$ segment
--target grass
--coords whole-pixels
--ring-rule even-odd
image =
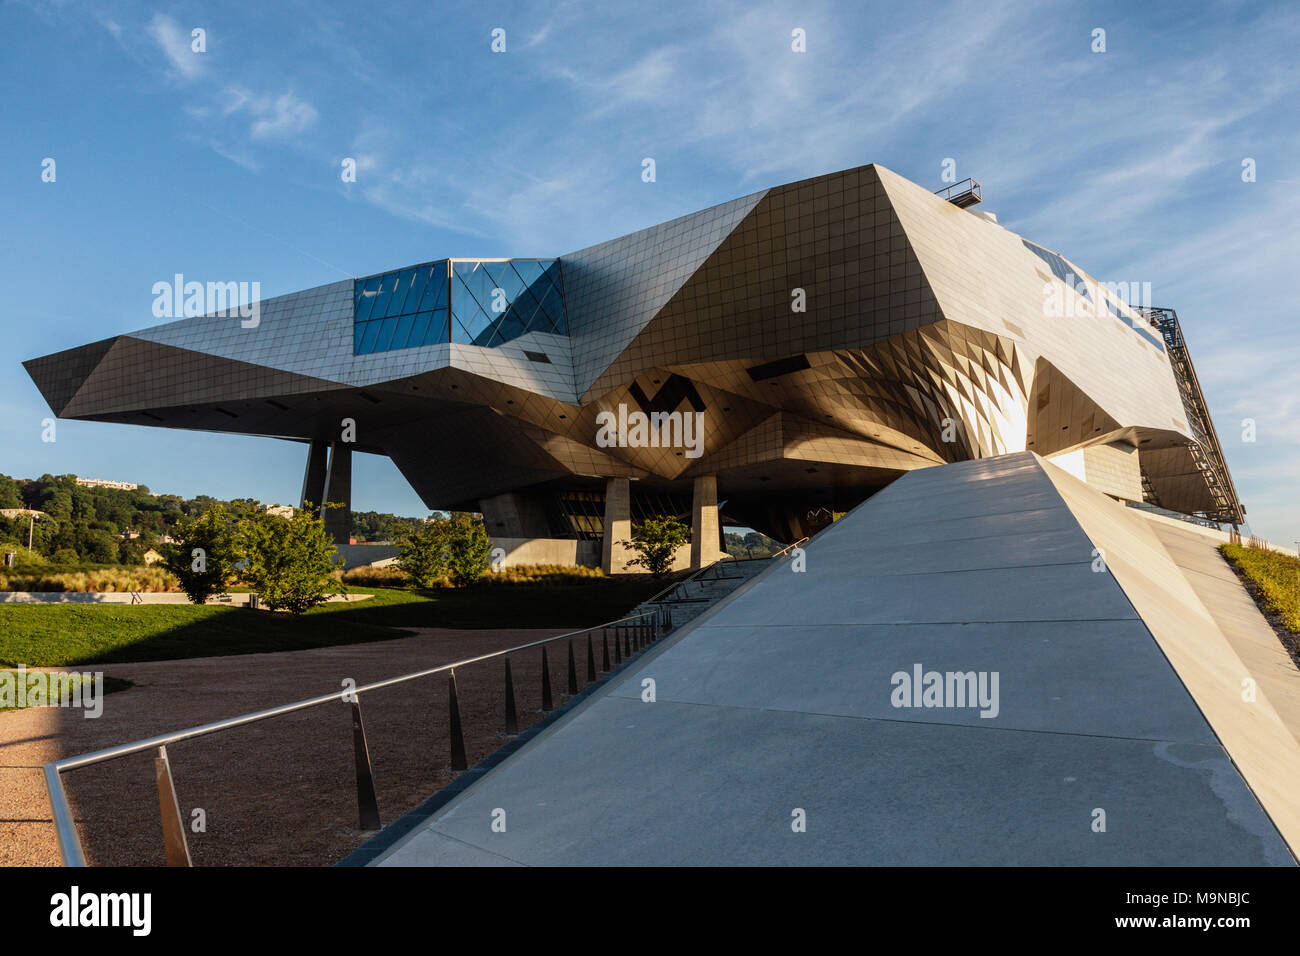
[[[507,567],[500,571],[487,573],[482,579],[483,584],[491,585],[504,584],[508,585],[521,584],[566,585],[604,580],[606,576],[599,568],[580,566],[528,564]],[[365,566],[343,572],[342,579],[346,584],[366,587],[405,587],[411,584],[407,574],[395,565],[381,567]],[[449,578],[441,577],[435,582],[435,586],[441,588],[452,587]]]
[[[297,617],[212,605],[124,605],[22,604],[0,605],[0,666],[47,667],[264,653],[387,640],[401,637],[418,627],[473,628],[586,627],[616,619],[661,588],[663,583],[639,576],[561,585],[525,585],[481,584],[465,589],[422,592],[381,588],[350,588],[352,592],[374,595],[363,602],[326,604]]]
[[[101,674],[100,696],[127,689],[134,685],[132,681],[125,679]],[[15,705],[11,706],[0,703],[0,713],[25,709],[31,705],[25,705],[21,707]],[[71,679],[70,688],[74,688],[82,683],[83,675],[76,673],[70,675]],[[0,671],[0,673],[7,673],[16,674],[13,679],[17,680],[17,673],[13,671]],[[92,676],[91,681],[97,680]]]
[[[1224,543],[1220,548],[1221,554],[1245,576],[1257,601],[1265,611],[1275,616],[1281,624],[1295,636],[1300,637],[1300,559],[1279,552]]]
[[[73,571],[51,571],[37,566],[0,573],[0,590],[50,592],[162,592],[179,590],[179,581],[162,567],[141,566],[137,567],[96,568]]]

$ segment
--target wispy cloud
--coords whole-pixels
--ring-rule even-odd
[[[277,94],[258,93],[240,86],[231,86],[222,91],[222,114],[226,116],[241,115],[250,119],[249,134],[253,140],[286,138],[304,132],[316,123],[318,116],[317,110],[312,104],[300,98],[292,90]]]
[[[186,80],[195,80],[203,74],[203,58],[207,53],[197,53],[192,50],[192,39],[190,30],[182,28],[177,21],[164,14],[156,13],[146,28],[147,33],[162,51],[173,73]],[[120,27],[115,31],[110,27],[110,32],[120,36]]]

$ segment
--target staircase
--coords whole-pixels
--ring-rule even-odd
[[[629,616],[658,610],[662,634],[671,633],[699,616],[768,567],[773,557],[737,560],[725,559],[708,566],[690,577],[674,585],[640,605]]]
[[[1206,485],[1215,506],[1202,514],[1214,523],[1228,523],[1236,527],[1244,522],[1245,510],[1238,498],[1189,353],[1184,340],[1176,312],[1172,309],[1143,307],[1137,309],[1163,336],[1171,366],[1175,376],[1194,439],[1188,446],[1194,462]]]

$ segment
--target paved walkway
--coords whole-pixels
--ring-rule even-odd
[[[1249,707],[1239,699],[1239,675],[1249,672],[1145,521],[1030,453],[912,472],[810,542],[804,574],[781,562],[650,652],[629,673],[522,748],[386,852],[379,865],[678,865],[709,864],[1256,865],[1294,862],[1278,827],[1297,837],[1300,749],[1269,699],[1297,687],[1300,671],[1281,672]],[[985,700],[963,699],[966,682],[945,675],[971,674]],[[919,671],[929,695],[903,683]]]
[[[102,717],[88,720],[77,711],[43,707],[0,713],[0,865],[58,865],[59,859],[41,772],[44,762],[338,690],[345,676],[360,684],[524,643],[575,628],[537,630],[425,630],[398,640],[290,652],[70,668],[132,679],[134,687],[105,696]],[[207,813],[207,832],[188,835],[196,865],[321,865],[335,862],[366,840],[358,831],[349,707],[340,703],[168,747],[185,819],[198,807]],[[429,678],[362,697],[381,811],[389,823],[450,780],[446,680]],[[162,864],[163,856],[151,754],[144,754],[69,773],[64,778],[92,865]],[[495,661],[457,671],[469,760],[478,761],[503,744],[501,665]],[[512,656],[522,729],[539,719],[538,659],[530,653]],[[562,656],[550,662],[556,703],[564,702]]]

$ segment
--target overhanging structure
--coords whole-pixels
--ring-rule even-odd
[[[621,571],[627,558],[620,545],[638,516],[690,513],[697,528],[691,562],[705,563],[717,554],[718,514],[790,542],[915,469],[1027,450],[1053,458],[1109,495],[1219,522],[1240,522],[1242,513],[1184,346],[1171,347],[1157,314],[1143,315],[1068,261],[998,225],[992,216],[956,205],[874,164],[769,189],[598,245],[549,259],[445,259],[265,300],[255,327],[221,314],[184,319],[25,362],[53,412],[61,417],[276,437],[310,444],[303,498],[349,501],[351,451],[389,455],[430,508],[482,511],[490,533],[519,561],[581,561]],[[699,442],[602,440],[601,421],[629,414],[695,416]],[[335,533],[346,538],[346,512],[333,511]]]

